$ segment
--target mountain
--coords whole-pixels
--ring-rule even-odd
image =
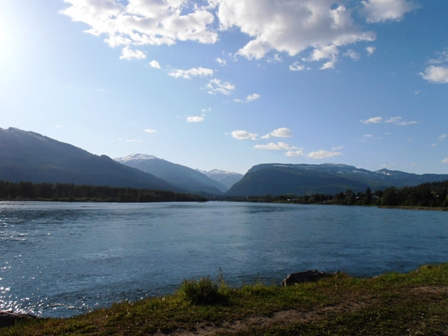
[[[320,193],[325,194],[335,194],[349,189],[355,192],[364,191],[368,188],[375,190],[392,186],[401,187],[418,185],[422,183],[448,180],[448,175],[427,174],[421,175],[383,169],[375,172],[348,165],[338,164],[323,164],[319,165],[299,164],[260,164],[251,168],[241,180],[225,193],[226,196],[243,196],[276,195],[287,194],[300,195]]]
[[[124,165],[138,169],[144,172],[149,173],[168,182],[169,183],[183,189],[189,190],[196,193],[203,193],[219,195],[228,189],[216,181],[193,169],[161,159],[151,155],[141,154],[133,154],[126,157],[120,158],[115,158],[116,161]]]
[[[37,133],[25,131],[14,128],[4,129],[0,128],[0,180],[15,182],[27,181],[35,183],[47,182],[52,183],[69,183],[87,185],[119,187],[129,187],[176,191],[182,190],[154,176],[121,164],[104,155],[98,156],[69,144],[63,143]]]
[[[230,189],[234,184],[238,182],[242,179],[244,175],[238,173],[225,171],[216,169],[214,169],[210,171],[205,171],[197,170],[212,179],[218,182],[226,187],[226,191]]]

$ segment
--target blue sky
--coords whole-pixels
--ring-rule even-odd
[[[417,173],[448,173],[448,2],[444,0],[419,1],[393,0],[338,1],[318,0],[213,0],[194,1],[177,0],[16,0],[0,2],[0,128],[14,127],[37,132],[97,154],[120,157],[135,153],[144,153],[201,170],[221,169],[243,173],[257,163],[344,163],[371,170],[385,168]]]

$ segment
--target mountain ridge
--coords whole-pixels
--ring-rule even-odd
[[[448,180],[448,174],[416,174],[384,169],[373,171],[344,164],[333,164],[327,163],[315,165],[307,164],[287,164],[272,163],[255,165],[251,168],[242,179],[226,192],[225,196],[250,196],[291,194],[300,195],[318,193],[333,194],[349,189],[355,192],[364,191],[368,188],[377,189],[384,189],[391,186],[399,187],[412,186],[428,182],[436,182]]]
[[[13,182],[29,181],[35,183],[47,182],[52,183],[63,183],[84,184],[97,186],[102,185],[108,185],[112,187],[131,187],[173,191],[180,192],[185,191],[154,176],[120,164],[105,155],[98,156],[70,144],[61,142],[31,131],[25,131],[15,128],[4,129],[0,127],[0,179]]]
[[[194,169],[162,159],[156,157],[152,155],[144,154],[132,154],[125,157],[115,158],[114,160],[124,165],[138,169],[144,172],[149,173],[172,184],[184,189],[189,190],[195,193],[214,195],[221,195],[223,192],[229,190],[225,186]]]

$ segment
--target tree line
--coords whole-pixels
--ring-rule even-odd
[[[23,200],[46,201],[70,201],[75,202],[79,201],[86,202],[168,202],[191,201],[206,201],[207,199],[201,196],[181,193],[176,193],[169,191],[144,189],[120,187],[81,185],[55,183],[57,184],[48,183],[14,182],[0,181],[0,200]]]
[[[275,196],[271,195],[242,197],[228,197],[227,200],[237,201],[254,202],[312,204],[358,205],[393,206],[422,207],[448,207],[448,181],[440,182],[426,183],[413,187],[405,187],[403,188],[389,187],[383,190],[376,190],[372,192],[368,187],[365,192],[354,192],[350,189],[333,195],[325,194],[315,194],[299,196],[287,195],[283,195]]]

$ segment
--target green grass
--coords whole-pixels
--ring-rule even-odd
[[[424,266],[408,274],[392,273],[369,279],[358,279],[343,274],[339,274],[316,283],[309,283],[287,287],[265,285],[259,282],[238,288],[230,288],[220,279],[214,281],[207,277],[196,280],[184,280],[176,293],[164,297],[152,298],[136,302],[124,302],[80,316],[64,319],[53,319],[25,322],[12,327],[0,329],[0,335],[37,336],[42,335],[148,335],[156,332],[171,333],[179,330],[199,332],[204,329],[217,335],[448,335],[448,264],[429,266]]]

